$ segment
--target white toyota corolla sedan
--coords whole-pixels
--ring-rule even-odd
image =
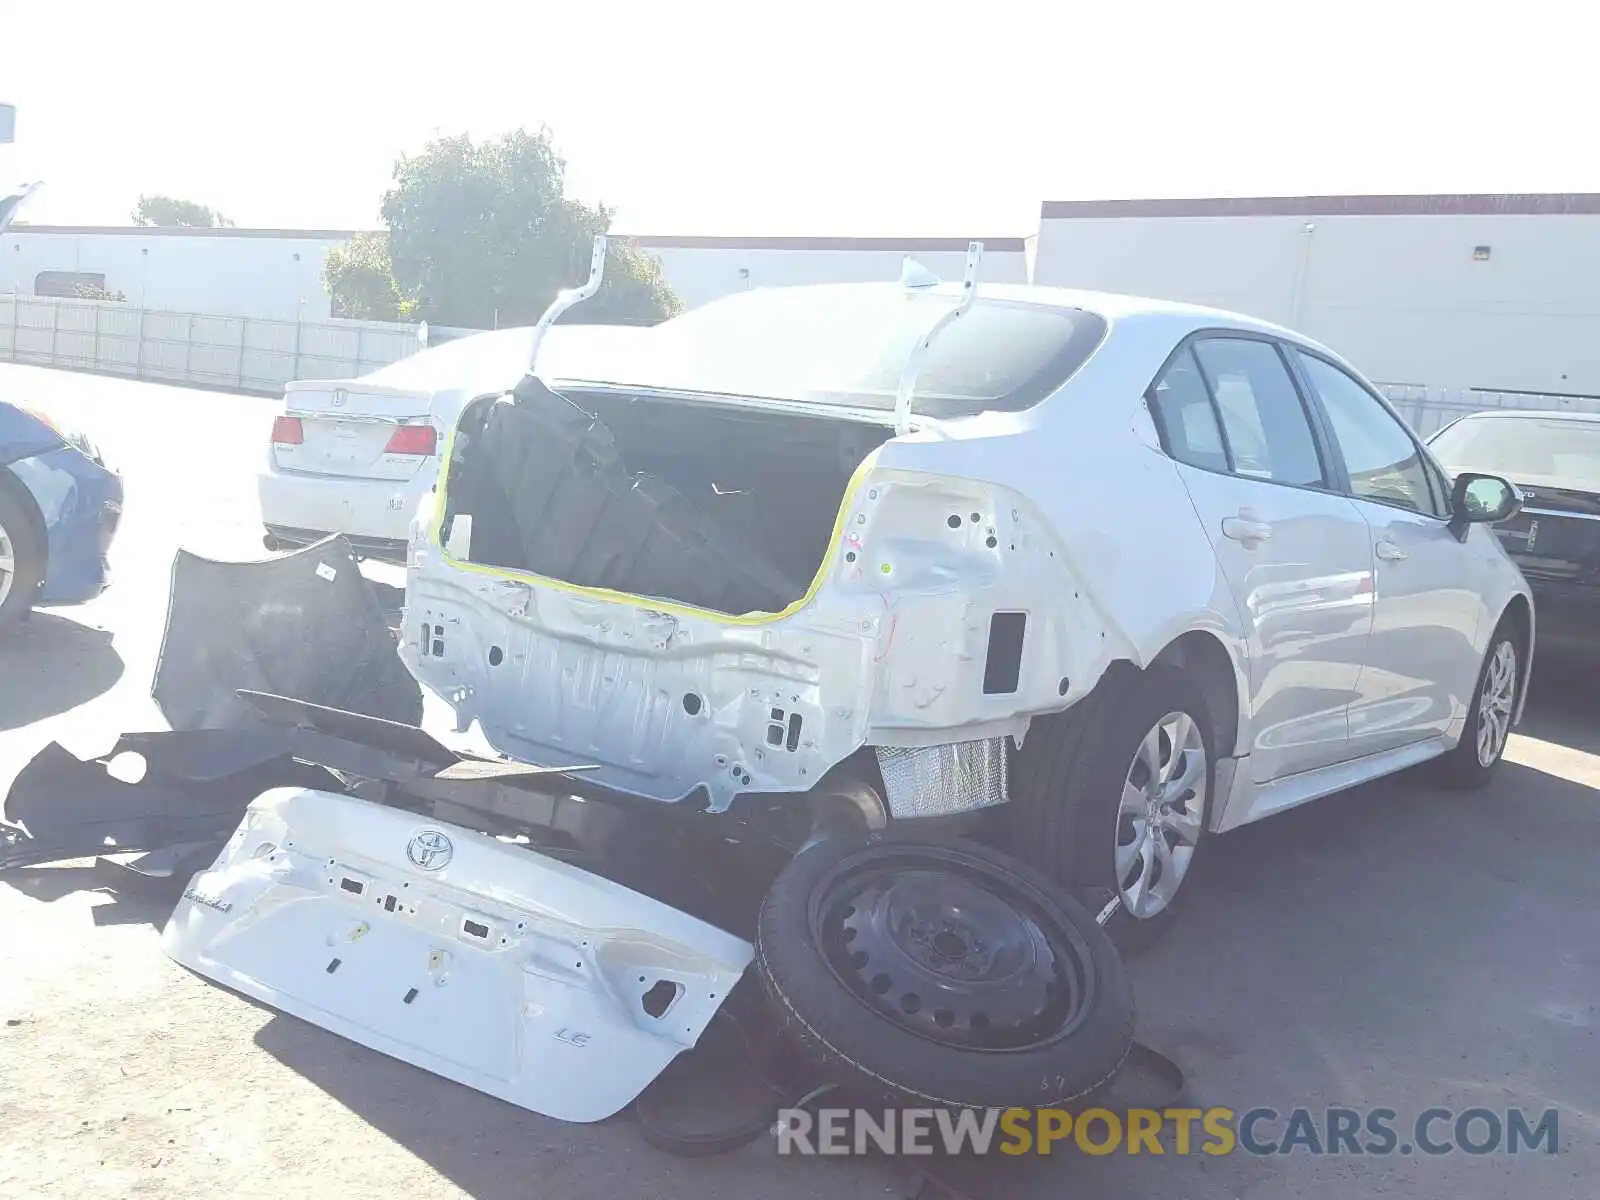
[[[551,765],[590,764],[593,783],[643,798],[722,811],[749,794],[841,795],[874,826],[1001,806],[1011,847],[1072,886],[1120,898],[1125,945],[1161,927],[1205,838],[1431,759],[1445,778],[1470,787],[1488,779],[1519,716],[1535,635],[1529,588],[1488,527],[1519,508],[1516,488],[1494,475],[1447,475],[1373,387],[1340,355],[1292,331],[1236,314],[1138,298],[1005,286],[857,284],[757,291],[720,300],[648,331],[628,361],[589,363],[584,374],[549,372],[465,407],[431,518],[414,527],[402,652],[409,666],[510,757]]]
[[[287,385],[283,410],[273,422],[266,465],[257,478],[266,547],[279,550],[308,545],[335,532],[345,534],[360,553],[399,559],[404,555],[408,528],[418,504],[433,487],[441,451],[461,409],[473,396],[509,389],[526,371],[533,346],[533,328],[519,327],[468,335],[427,349],[354,379],[296,381]],[[563,326],[551,330],[541,351],[558,365],[604,346],[610,355],[632,331],[622,327]]]

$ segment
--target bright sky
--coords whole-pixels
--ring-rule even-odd
[[[548,124],[569,164],[569,192],[616,208],[615,230],[634,233],[995,235],[1033,232],[1041,199],[1375,192],[1600,190],[1592,32],[1582,4],[1524,0],[1506,8],[1417,0],[1249,3],[1137,0],[1093,4],[868,0],[622,2],[523,0],[211,0],[0,0],[0,100],[18,105],[18,144],[0,148],[0,178],[46,180],[24,216],[34,223],[123,223],[141,191],[209,203],[243,226],[373,228],[395,158],[438,132],[484,134]]]

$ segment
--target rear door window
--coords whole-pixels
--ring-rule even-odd
[[[1326,479],[1309,418],[1293,380],[1277,348],[1269,342],[1245,338],[1208,337],[1195,342],[1194,354],[1215,404],[1230,470],[1239,476],[1304,487],[1325,487]]]
[[[1160,430],[1166,450],[1173,458],[1190,465],[1218,472],[1228,472],[1229,463],[1210,394],[1191,349],[1185,347],[1147,393],[1147,400]]]

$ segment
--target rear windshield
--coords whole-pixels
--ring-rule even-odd
[[[1499,417],[1464,418],[1440,433],[1430,444],[1437,458],[1452,471],[1476,471],[1582,490],[1600,490],[1600,418],[1594,421]]]
[[[771,398],[830,405],[893,410],[900,374],[915,344],[954,301],[949,295],[911,292],[901,288],[855,286],[762,289],[718,300],[649,330],[622,363],[585,380],[687,392]],[[1106,326],[1102,317],[1080,310],[986,301],[981,296],[971,309],[936,338],[917,377],[915,411],[934,416],[960,416],[987,410],[1020,410],[1036,404],[1074,374],[1102,339]]]

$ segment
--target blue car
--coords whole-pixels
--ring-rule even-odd
[[[121,478],[106,466],[100,452],[82,435],[61,430],[44,415],[0,401],[0,634],[23,619],[35,604],[69,604],[87,601],[99,595],[109,583],[107,554],[121,516],[123,491]]]

